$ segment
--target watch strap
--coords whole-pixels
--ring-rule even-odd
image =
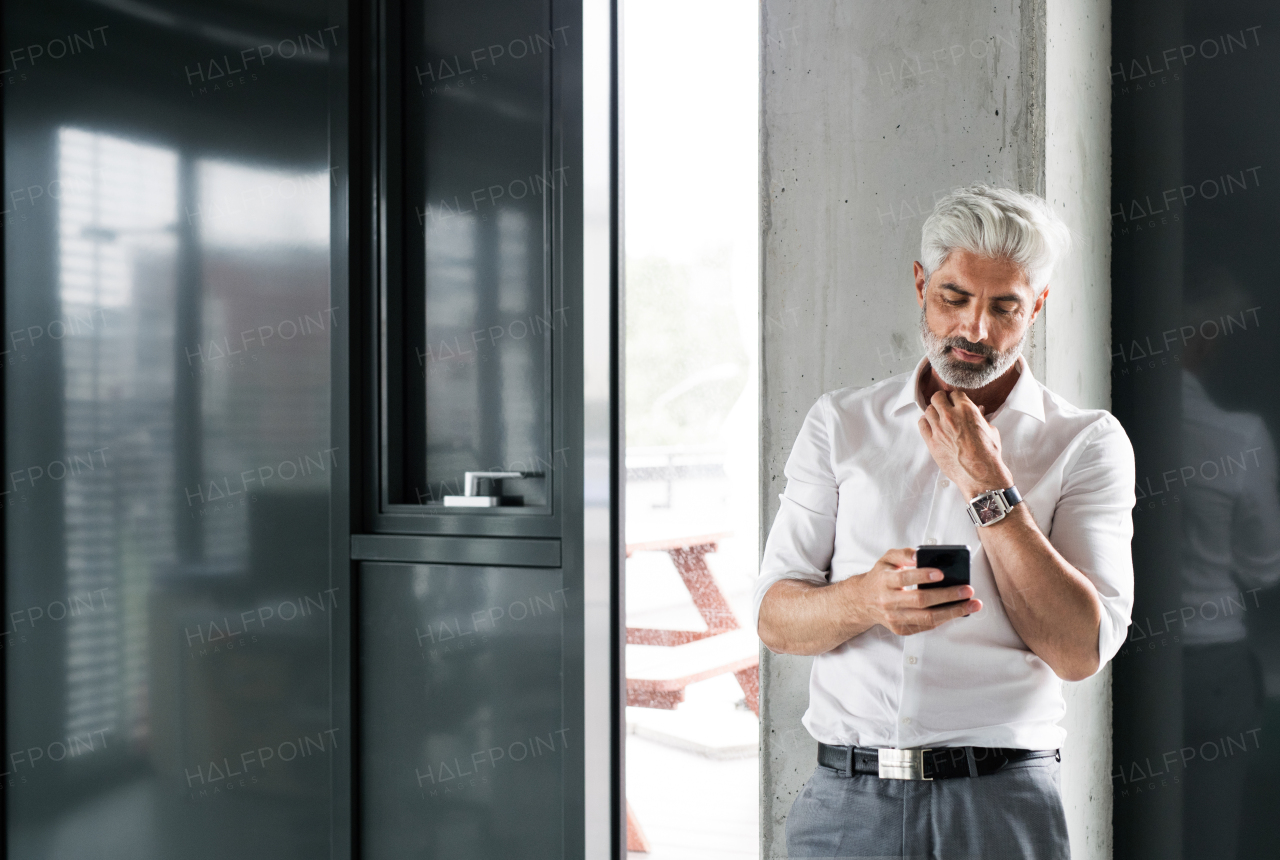
[[[1011,508],[1019,503],[1023,501],[1023,500],[1016,486],[1012,486],[1001,491],[1005,499]]]

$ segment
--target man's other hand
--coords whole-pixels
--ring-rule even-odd
[[[986,421],[982,408],[978,406],[962,391],[938,391],[932,396],[929,406],[918,423],[921,434],[933,458],[943,473],[957,485],[966,500],[986,491],[1004,489],[1013,485],[1012,475],[1002,460],[1000,432]]]

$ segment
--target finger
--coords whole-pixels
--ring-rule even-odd
[[[908,635],[931,630],[942,622],[936,619],[937,610],[921,609],[911,609],[903,611],[898,619],[899,626],[907,629]]]
[[[932,589],[922,589],[917,592],[919,604],[921,608],[933,607],[942,604],[966,600],[973,596],[975,590],[970,586],[964,585]]]
[[[942,572],[935,568],[916,568],[912,567],[898,571],[898,588],[904,588],[929,582],[936,582],[943,578]]]
[[[931,404],[923,414],[923,420],[929,424],[931,430],[936,432],[941,421],[941,414],[936,407]]]
[[[984,413],[985,407],[977,405],[967,394],[965,391],[957,389],[951,393],[952,402],[957,409],[965,410],[971,409],[980,414]]]
[[[976,603],[981,605],[979,600],[970,600],[955,607],[934,607],[927,609],[915,609],[906,619],[910,625],[919,626],[920,630],[929,630],[942,625],[954,618],[962,618],[979,610],[969,608]],[[920,618],[913,613],[922,613],[925,618]]]
[[[928,443],[932,441],[933,434],[933,430],[932,426],[926,418],[923,417],[918,420],[918,427],[922,437]]]
[[[962,618],[970,616],[976,612],[982,612],[982,600],[967,600],[961,604],[941,609],[928,609],[924,612],[931,612],[940,619],[940,626],[943,621],[949,621],[953,618]]]
[[[893,548],[882,556],[878,562],[894,569],[903,568],[910,568],[914,569],[916,552],[914,548]]]

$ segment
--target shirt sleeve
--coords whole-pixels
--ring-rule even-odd
[[[1242,474],[1241,493],[1233,507],[1231,546],[1234,573],[1242,588],[1249,589],[1270,587],[1280,582],[1280,500],[1277,496],[1277,459],[1274,445],[1263,421],[1255,416],[1251,416],[1257,421],[1251,447],[1243,452],[1245,464]]]
[[[802,426],[785,466],[786,488],[780,496],[781,505],[767,539],[754,595],[754,623],[758,631],[760,606],[766,593],[773,584],[786,578],[819,583],[826,583],[834,546],[838,488],[831,461],[830,396],[825,394],[811,408]]]
[[[1115,655],[1123,643],[1131,618],[1134,596],[1134,581],[1131,542],[1133,534],[1132,513],[1135,503],[1135,464],[1132,446],[1119,421],[1109,414],[1088,431],[1091,436],[1064,477],[1063,489],[1054,513],[1049,540],[1067,561],[1088,578],[1097,590],[1102,607],[1098,646],[1101,667]]]

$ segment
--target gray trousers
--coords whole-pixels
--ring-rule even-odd
[[[1070,850],[1060,791],[1060,763],[1053,757],[1014,762],[992,775],[932,781],[884,780],[873,774],[844,775],[834,769],[819,765],[794,802],[786,823],[788,857],[828,860],[1014,860],[1069,860]]]

